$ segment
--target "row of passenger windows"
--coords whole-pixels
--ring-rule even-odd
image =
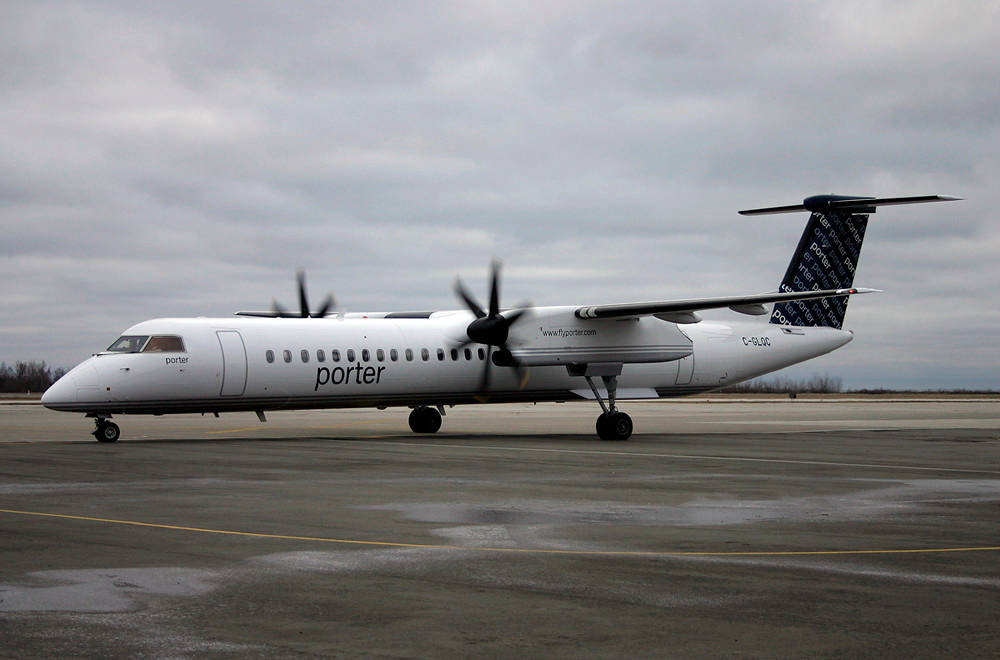
[[[468,361],[476,358],[483,361],[486,357],[486,350],[480,347],[475,350],[468,348],[460,349],[451,349],[449,353],[442,348],[436,349],[436,357],[438,361],[445,361],[449,354],[452,361],[458,361],[463,358]],[[395,348],[388,351],[381,349],[374,349],[374,360],[380,362],[385,362],[387,357],[390,362],[400,361],[401,352]],[[372,362],[373,352],[368,348],[360,350],[360,361],[365,362]],[[329,353],[330,362],[341,362],[342,356],[340,349],[331,349]],[[408,348],[402,351],[402,355],[405,361],[411,362],[415,360],[415,353],[413,349]],[[353,349],[347,349],[344,354],[347,362],[355,362],[359,354]],[[316,349],[315,354],[316,361],[321,363],[327,361],[327,352],[323,349]],[[302,349],[299,353],[299,358],[303,364],[310,362],[311,354],[308,349]],[[281,351],[282,360],[286,363],[290,363],[294,360],[292,351],[286,349]],[[429,349],[423,348],[419,350],[420,360],[426,362],[431,360],[431,353]],[[265,358],[268,363],[274,363],[276,358],[275,351],[268,349],[265,353]]]

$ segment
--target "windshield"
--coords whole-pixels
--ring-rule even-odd
[[[130,336],[129,335],[118,338],[107,350],[109,352],[118,352],[129,353],[140,352],[146,342],[150,338],[147,336]]]
[[[172,335],[127,335],[119,337],[105,352],[129,353],[176,352],[185,352],[184,342],[180,336]]]
[[[180,336],[152,336],[141,351],[144,352],[184,352],[184,345]]]

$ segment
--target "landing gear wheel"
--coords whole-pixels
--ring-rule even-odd
[[[596,429],[598,436],[602,439],[607,439],[608,430],[608,421],[609,413],[603,413],[596,419]]]
[[[97,426],[93,434],[99,443],[114,443],[120,438],[120,428],[115,423],[101,420],[97,422]]]
[[[421,406],[412,410],[409,416],[409,425],[412,431],[416,433],[435,433],[440,429],[442,422],[441,415],[436,409],[425,406]]]
[[[633,429],[633,424],[630,416],[623,412],[615,411],[616,412],[604,413],[598,417],[596,425],[598,435],[603,440],[621,441],[626,440],[631,436]]]

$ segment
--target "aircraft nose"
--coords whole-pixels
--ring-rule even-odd
[[[43,394],[41,398],[41,403],[46,407],[51,409],[58,410],[64,405],[75,403],[77,398],[77,389],[75,384],[67,374],[51,385]]]
[[[101,386],[102,380],[101,373],[93,358],[75,367],[46,390],[41,399],[41,403],[48,408],[56,410],[80,410],[80,404],[103,400],[101,394],[105,388]]]

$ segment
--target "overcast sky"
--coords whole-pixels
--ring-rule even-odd
[[[952,194],[966,202],[884,208],[871,220],[855,284],[887,291],[852,300],[845,325],[857,333],[853,344],[785,374],[839,376],[848,387],[1000,388],[1000,230],[996,210],[1000,172],[1000,2],[514,2],[483,3],[173,2],[7,2],[0,4],[0,360],[36,359],[67,368],[104,348],[132,323],[159,316],[227,315],[238,309],[267,309],[273,297],[295,306],[294,269],[306,267],[314,305],[330,290],[346,311],[457,307],[451,285],[457,273],[484,299],[488,261],[503,259],[505,303],[584,304],[762,292],[776,289],[807,218],[803,214],[742,218],[737,209],[791,203],[816,193],[875,195]]]

